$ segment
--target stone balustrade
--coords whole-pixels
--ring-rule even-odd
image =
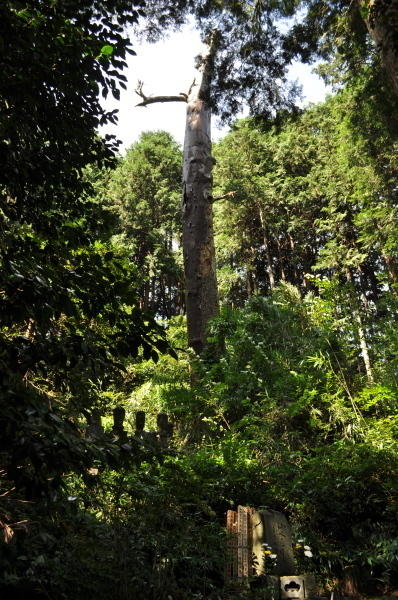
[[[164,412],[160,412],[157,416],[157,430],[149,431],[145,431],[145,422],[146,418],[145,411],[140,410],[136,412],[135,419],[135,432],[130,434],[124,429],[125,409],[121,406],[117,406],[113,411],[113,416],[114,422],[110,432],[106,433],[102,425],[100,412],[95,408],[92,412],[86,432],[86,436],[93,439],[115,439],[126,442],[128,437],[135,436],[145,440],[159,443],[162,449],[168,449],[173,435],[173,424],[168,421],[168,415]]]

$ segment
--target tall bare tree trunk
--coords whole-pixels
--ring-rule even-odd
[[[206,345],[206,331],[210,318],[218,314],[218,300],[213,229],[212,202],[212,169],[214,161],[211,155],[211,133],[210,128],[211,112],[206,99],[209,91],[210,75],[209,55],[203,59],[200,72],[200,80],[192,86],[187,101],[187,114],[184,147],[182,211],[183,246],[186,294],[186,306],[188,329],[188,343],[198,355]]]
[[[182,241],[184,260],[187,322],[188,326],[188,344],[199,355],[206,345],[206,332],[210,318],[218,314],[218,297],[213,230],[212,201],[212,171],[214,160],[211,155],[211,111],[207,100],[210,92],[211,70],[211,61],[215,48],[216,31],[214,32],[204,54],[200,58],[198,77],[191,87],[188,94],[181,93],[177,96],[156,96],[147,97],[143,92],[143,82],[139,80],[136,91],[142,100],[138,106],[145,106],[159,102],[187,102],[186,125],[183,158],[182,229]]]

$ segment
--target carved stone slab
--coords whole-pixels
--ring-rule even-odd
[[[273,553],[277,555],[276,564],[273,569],[274,575],[294,575],[296,571],[293,553],[291,528],[284,515],[278,511],[268,510],[262,510],[253,512],[253,553],[255,554],[257,565],[256,570],[258,575],[263,573],[264,555],[262,544],[268,544],[271,548]]]
[[[295,599],[304,600],[307,596],[306,594],[304,578],[301,576],[280,576],[280,583],[281,599]]]

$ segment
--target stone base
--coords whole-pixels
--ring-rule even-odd
[[[282,576],[279,578],[280,588],[280,596],[281,600],[286,600],[290,599],[299,600],[310,600],[317,597],[315,574],[301,574],[303,575]]]
[[[255,577],[250,584],[250,588],[260,589],[264,589],[264,600],[321,600],[317,593],[315,574],[302,574],[300,575],[285,576],[269,575],[262,575]],[[266,594],[264,588],[268,588]]]

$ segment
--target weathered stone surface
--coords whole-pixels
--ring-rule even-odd
[[[117,439],[124,441],[127,437],[127,432],[124,430],[123,425],[125,417],[125,410],[122,406],[117,406],[113,411],[114,423],[113,428],[111,431],[111,435]]]
[[[253,512],[253,552],[256,558],[257,564],[257,574],[263,573],[264,556],[262,544],[267,544],[272,547],[272,552],[277,555],[277,562],[273,570],[275,575],[295,575],[295,564],[293,554],[291,528],[284,515],[278,511],[266,510]]]
[[[251,518],[253,509],[249,507],[238,506],[237,511],[228,510],[227,515],[227,558],[225,574],[229,584],[233,583],[234,585],[246,587],[252,574],[252,522]]]
[[[300,574],[302,575],[290,576],[280,576],[280,592],[281,600],[287,599],[314,600],[317,598],[316,579],[314,574]]]
[[[280,576],[280,585],[281,599],[297,599],[304,600],[306,597],[304,578],[301,576],[292,576]]]
[[[123,426],[125,415],[125,410],[122,406],[118,406],[113,409],[114,423],[114,429],[116,429],[123,430]]]
[[[304,581],[305,593],[305,597],[311,600],[316,598],[318,597],[317,592],[316,579],[315,574],[311,573],[307,573],[302,575]]]

